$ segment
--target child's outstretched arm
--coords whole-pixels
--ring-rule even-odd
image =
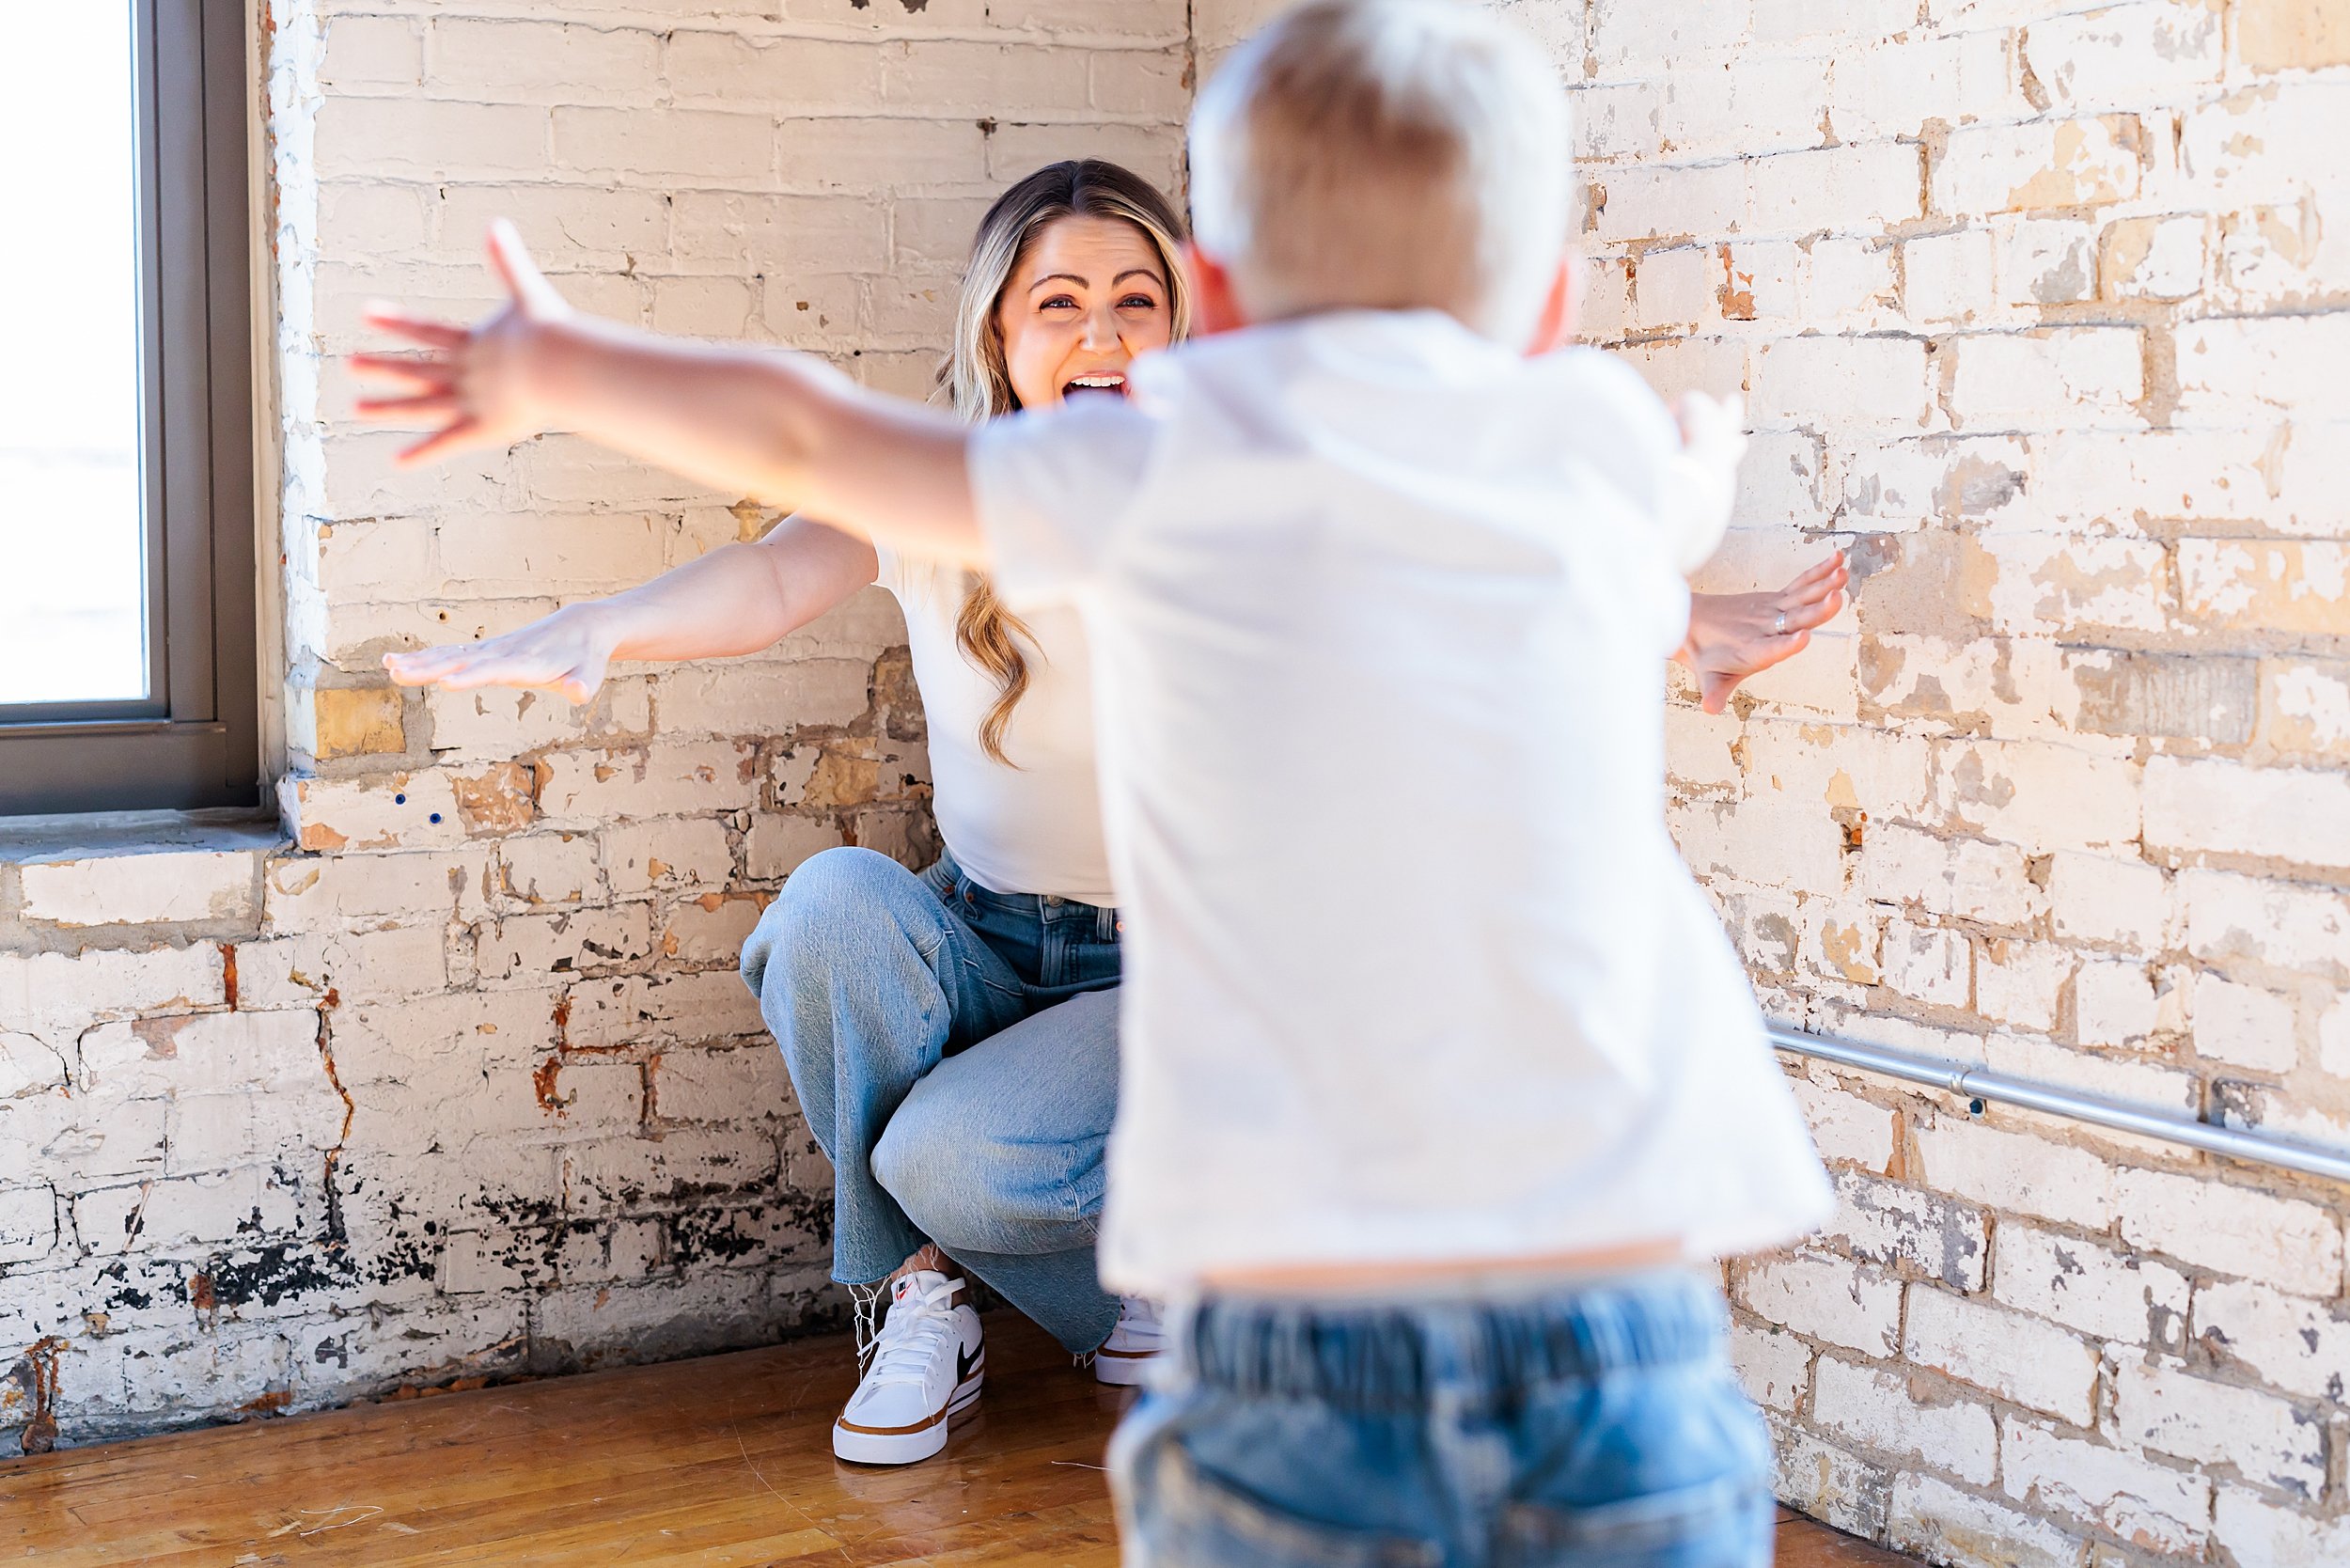
[[[570,431],[713,486],[795,507],[908,554],[965,565],[984,559],[965,460],[968,427],[937,411],[863,389],[812,355],[744,345],[691,343],[591,318],[574,311],[537,270],[511,226],[500,220],[489,234],[489,259],[510,296],[506,307],[469,329],[383,309],[369,313],[370,323],[419,346],[415,353],[353,355],[355,370],[402,384],[403,394],[364,400],[361,413],[437,420],[437,428],[401,455],[415,463],[472,447],[503,446],[551,431]]]
[[[1747,449],[1743,400],[1735,395],[1722,400],[1691,391],[1677,400],[1672,408],[1683,437],[1683,448],[1668,465],[1662,501],[1663,515],[1684,572],[1694,572],[1717,549],[1735,506],[1738,469]]]

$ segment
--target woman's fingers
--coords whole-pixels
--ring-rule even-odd
[[[451,691],[474,689],[486,685],[516,683],[509,673],[508,663],[494,655],[483,657],[478,644],[453,651],[454,656],[429,661],[417,657],[408,664],[393,665],[388,655],[386,661],[397,683],[404,685],[433,686]]]
[[[417,651],[390,652],[384,655],[383,663],[397,685],[413,686],[431,685],[470,659],[475,645],[462,644],[437,647]]]
[[[447,665],[470,656],[477,645],[471,642],[443,645],[434,645],[420,649],[386,652],[382,658],[385,667],[399,669],[418,669]]]
[[[602,683],[602,666],[558,665],[564,654],[526,647],[502,646],[502,638],[478,643],[453,645],[413,652],[385,654],[384,663],[398,685],[430,685],[454,692],[495,686],[557,690],[577,704],[589,700]]]
[[[471,337],[470,330],[431,319],[409,315],[384,304],[368,307],[362,316],[368,325],[433,349],[449,350],[463,347]]]
[[[1813,600],[1799,600],[1787,605],[1782,612],[1787,635],[1823,625],[1840,613],[1843,604],[1841,589],[1831,589],[1825,596]]]
[[[550,684],[543,663],[529,663],[509,658],[477,658],[453,670],[435,682],[443,689],[453,691],[474,690],[489,686],[510,686],[536,687]]]
[[[385,667],[395,684],[406,687],[418,687],[433,685],[453,666],[431,665],[394,664],[391,656],[386,655]]]
[[[1844,558],[1840,553],[1813,565],[1800,573],[1788,584],[1784,592],[1818,592],[1833,581],[1840,581],[1848,573]]]
[[[579,706],[591,699],[601,682],[575,669],[554,673],[544,659],[516,656],[474,660],[433,682],[447,691],[466,691],[494,686],[536,690],[553,690]]]
[[[1841,554],[1816,564],[1793,578],[1779,593],[1779,602],[1783,604],[1822,598],[1844,585],[1850,574]]]
[[[1849,572],[1841,555],[1808,569],[1768,602],[1774,611],[1773,629],[1775,633],[1823,624],[1841,610]]]

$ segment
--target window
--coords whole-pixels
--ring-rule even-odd
[[[12,219],[0,240],[0,814],[255,805],[258,791],[244,18],[243,0],[75,0],[70,4],[11,8],[0,61],[0,162]]]

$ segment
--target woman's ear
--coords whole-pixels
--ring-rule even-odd
[[[1194,337],[1232,331],[1250,323],[1239,305],[1229,270],[1219,261],[1200,251],[1195,243],[1186,243],[1183,248],[1183,260],[1191,294]]]
[[[1568,346],[1573,341],[1577,323],[1579,299],[1582,284],[1582,263],[1578,253],[1571,248],[1560,258],[1532,338],[1525,352],[1530,357]]]

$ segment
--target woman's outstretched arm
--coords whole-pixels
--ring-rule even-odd
[[[921,404],[865,390],[812,355],[737,344],[709,344],[669,337],[574,313],[538,271],[510,226],[502,220],[490,232],[490,259],[509,294],[508,306],[470,329],[381,309],[369,312],[370,322],[418,346],[413,353],[355,354],[354,369],[403,384],[402,395],[364,400],[361,413],[427,419],[436,428],[401,455],[415,463],[470,447],[504,446],[551,431],[570,431],[720,489],[792,506],[918,556],[957,564],[979,564],[983,556],[965,462],[969,427]]]
[[[677,660],[728,656],[760,651],[817,618],[874,579],[879,566],[871,544],[820,524],[793,516],[757,543],[728,544],[628,592],[567,606],[513,632],[474,642],[385,655],[384,664],[399,685],[437,685],[453,691],[497,685],[554,689],[578,704],[590,700],[615,660]]]

